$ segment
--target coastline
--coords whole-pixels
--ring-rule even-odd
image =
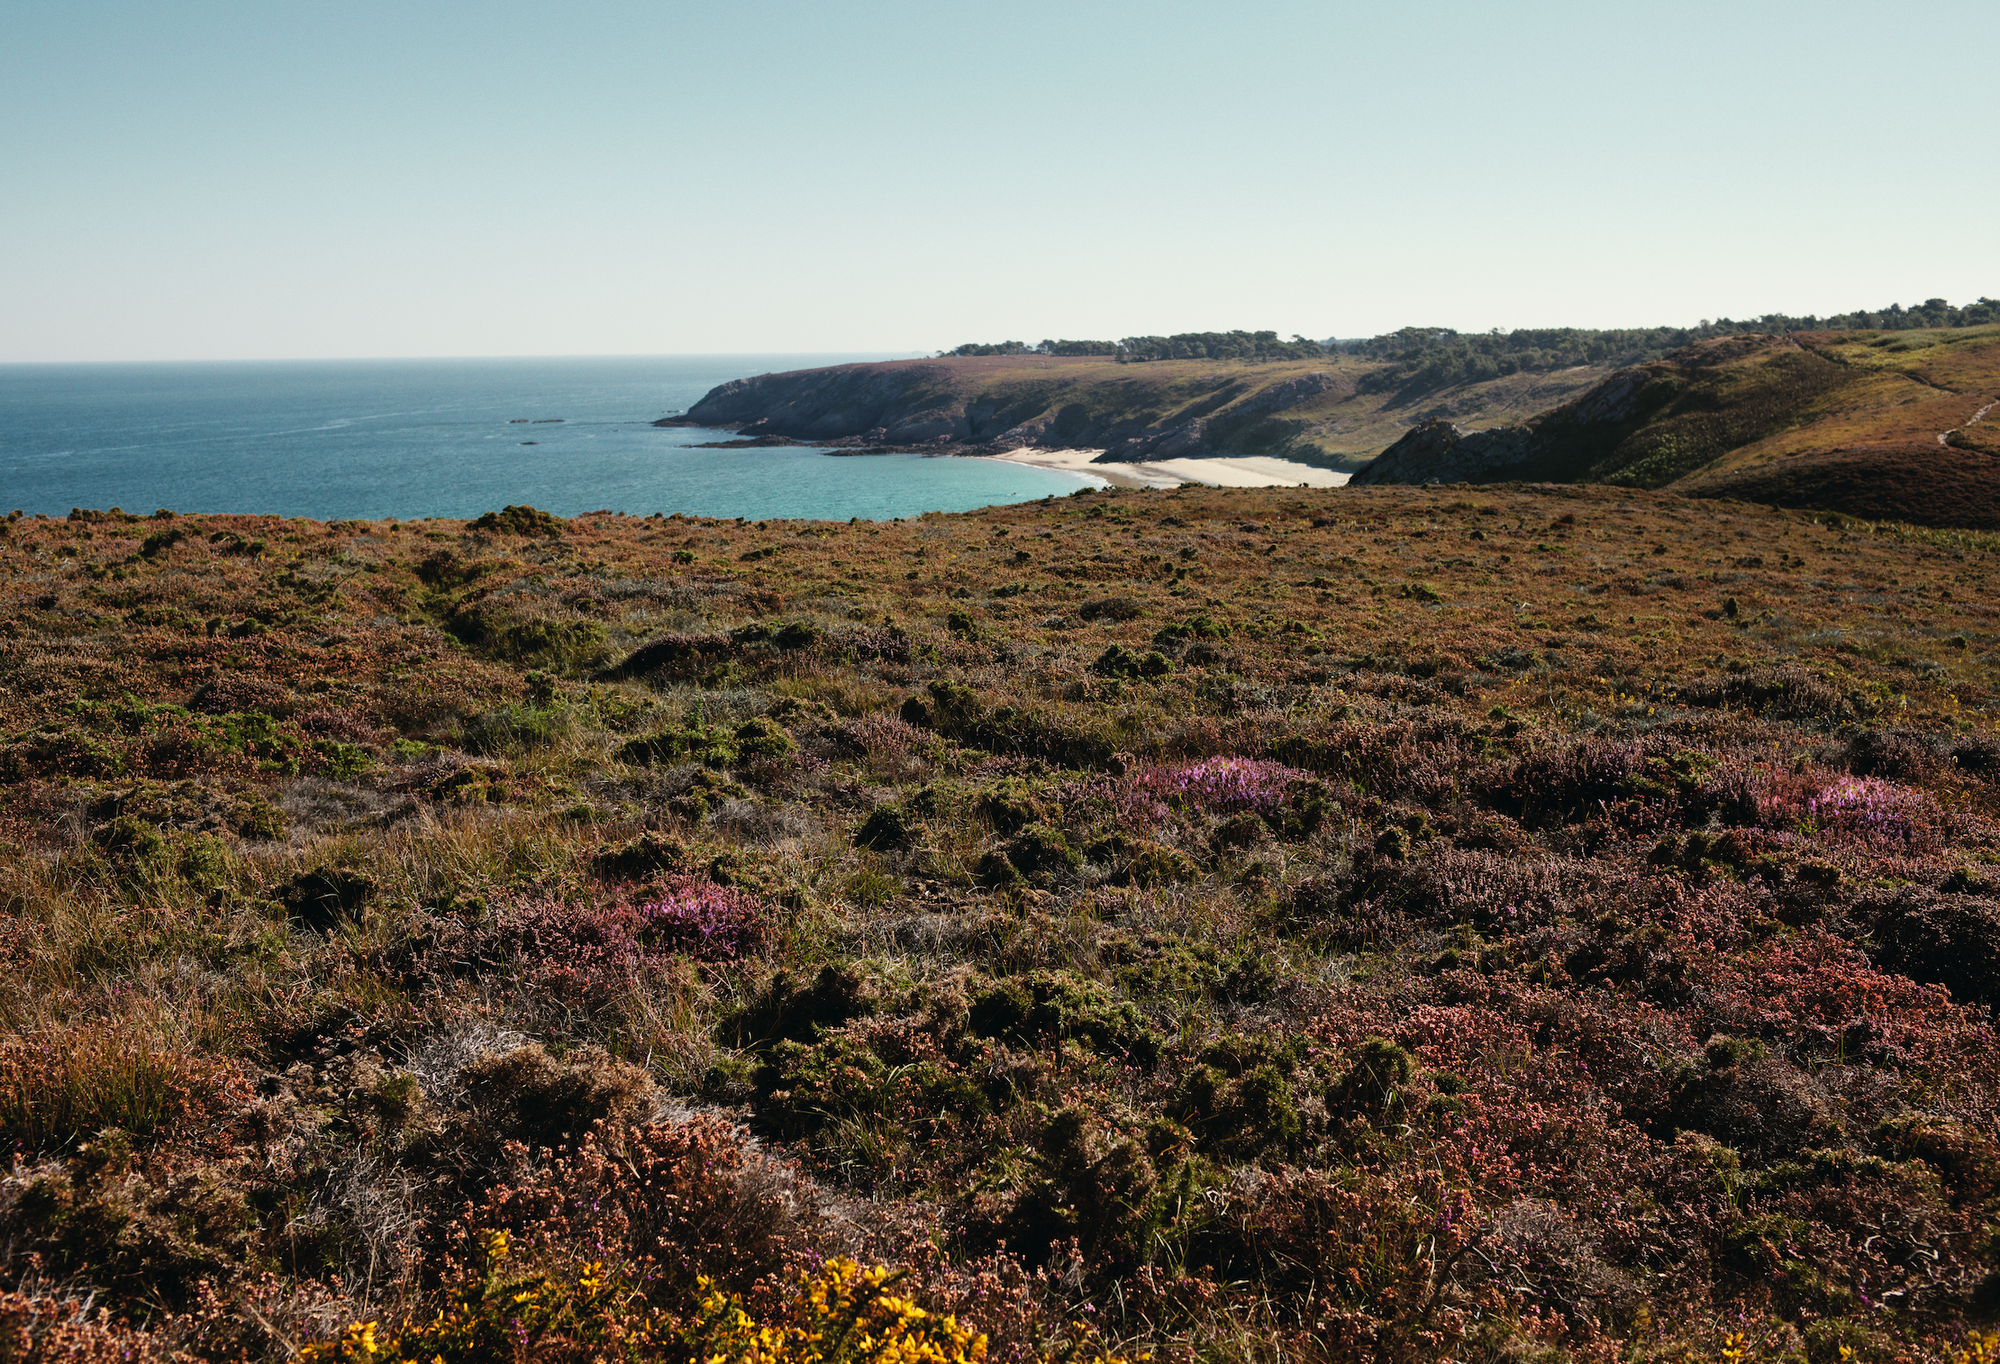
[[[1340,487],[1349,482],[1350,474],[1272,457],[1228,456],[1171,459],[1136,463],[1094,463],[1103,450],[1025,447],[984,457],[1100,478],[1112,486],[1138,489],[1175,487],[1187,482],[1234,488],[1283,486]]]

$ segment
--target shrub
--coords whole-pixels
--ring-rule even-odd
[[[1347,1068],[1329,1087],[1325,1098],[1329,1113],[1363,1115],[1374,1121],[1395,1109],[1401,1101],[1402,1087],[1408,1084],[1415,1071],[1414,1058],[1405,1048],[1387,1039],[1371,1036],[1352,1051]]]
[[[1156,679],[1166,676],[1174,670],[1172,662],[1156,649],[1143,654],[1121,645],[1111,645],[1092,664],[1092,671],[1106,677]]]
[[[912,840],[912,831],[905,811],[896,804],[885,804],[872,811],[855,835],[854,842],[857,847],[883,852],[907,848]]]
[[[1274,816],[1300,783],[1312,781],[1311,774],[1276,762],[1232,757],[1220,757],[1192,763],[1143,769],[1131,779],[1134,786],[1148,794],[1179,806],[1211,814],[1243,812],[1265,817]]]
[[[463,1128],[471,1145],[495,1145],[506,1140],[524,1141],[530,1148],[569,1146],[583,1139],[601,1123],[626,1123],[642,1115],[650,1105],[654,1086],[647,1073],[596,1048],[585,1048],[565,1060],[550,1056],[540,1044],[528,1043],[503,1052],[489,1053],[466,1067],[461,1076],[472,1105]]]
[[[780,650],[793,651],[807,649],[818,643],[824,634],[819,627],[808,622],[796,621],[785,624],[772,636],[772,641]]]
[[[1145,612],[1143,604],[1131,596],[1122,595],[1091,600],[1079,607],[1078,614],[1085,620],[1109,619],[1120,622],[1128,621],[1136,618]]]
[[[1758,818],[1769,827],[1797,829],[1835,842],[1919,850],[1935,847],[1939,840],[1938,811],[1934,801],[1923,792],[1872,777],[1849,777],[1813,771],[1772,778],[1756,796]]]
[[[707,1290],[683,1339],[695,1358],[714,1364],[975,1364],[986,1357],[987,1338],[948,1316],[935,1317],[908,1299],[889,1292],[902,1276],[879,1266],[866,1270],[846,1258],[834,1258],[817,1273],[802,1275],[795,1289],[785,1295],[771,1321],[761,1322],[749,1315],[738,1295],[726,1297],[704,1279],[700,1287]]]
[[[1857,775],[1903,781],[1921,781],[1935,773],[1941,762],[1926,736],[1905,730],[1866,729],[1855,735],[1847,743],[1847,762],[1850,770]]]
[[[533,617],[522,619],[482,603],[470,602],[453,610],[446,623],[448,634],[489,657],[516,663],[543,663],[568,669],[601,663],[605,640],[604,628],[597,622]]]
[[[1950,759],[1960,770],[1989,781],[2000,776],[2000,742],[1989,736],[1979,735],[1968,735],[1959,739],[1950,750]]]
[[[970,1005],[969,1025],[981,1035],[1017,1042],[1034,1042],[1051,1038],[1080,1041],[1101,1054],[1120,1056],[1147,1068],[1159,1057],[1162,1042],[1131,1003],[1116,998],[1106,987],[1060,971],[1035,971],[1024,977],[1005,980],[977,994]]]
[[[731,737],[739,757],[744,760],[775,760],[787,757],[794,751],[795,745],[789,733],[775,720],[765,717],[755,717],[737,726]]]
[[[1858,716],[1856,702],[1826,678],[1794,665],[1754,668],[1741,673],[1694,681],[1676,688],[1675,697],[1682,705],[1706,707],[1742,707],[1774,719],[1810,722],[1827,727]]]
[[[1483,782],[1483,793],[1496,807],[1534,828],[1578,819],[1623,803],[1640,803],[1689,822],[1701,822],[1716,804],[1703,781],[1716,759],[1693,751],[1660,749],[1652,744],[1591,736],[1549,744],[1525,756]]]
[[[634,1364],[678,1364],[690,1358],[712,1364],[975,1364],[986,1357],[987,1338],[949,1316],[937,1316],[891,1291],[904,1275],[837,1257],[759,1300],[764,1317],[753,1316],[741,1294],[726,1293],[706,1276],[698,1276],[689,1295],[665,1308],[645,1305],[632,1268],[616,1262],[572,1260],[558,1268],[516,1269],[509,1234],[499,1230],[484,1236],[481,1269],[461,1275],[432,1319],[396,1332],[383,1331],[377,1321],[354,1323],[336,1340],[306,1346],[300,1360],[368,1364],[379,1358],[443,1364],[482,1364],[501,1359],[531,1359],[552,1364],[582,1364],[614,1358]]]
[[[899,716],[907,724],[930,729],[962,743],[976,745],[995,753],[1040,758],[1065,766],[1102,768],[1113,762],[1114,748],[1107,740],[1060,721],[1037,708],[1013,705],[989,708],[976,692],[961,684],[942,681],[929,683],[927,696],[911,696],[900,709]]]
[[[560,741],[570,730],[572,722],[567,712],[558,709],[530,706],[508,705],[478,714],[462,723],[459,742],[467,752],[490,755],[545,749]]]
[[[106,1309],[90,1312],[93,1294],[79,1301],[66,1294],[48,1294],[31,1291],[0,1291],[0,1362],[7,1364],[36,1364],[40,1361],[64,1361],[68,1364],[151,1364],[183,1358],[151,1333],[120,1320],[113,1321]]]
[[[1159,1175],[1142,1140],[1112,1127],[1082,1105],[1070,1104],[1049,1117],[1036,1135],[1029,1164],[1010,1184],[1009,1197],[997,1220],[1010,1244],[1024,1248],[1031,1260],[1045,1260],[1066,1241],[1107,1261],[1131,1263],[1150,1249],[1144,1243]]]
[[[1190,639],[1211,640],[1221,640],[1229,638],[1232,630],[1225,624],[1220,624],[1204,612],[1190,617],[1185,623],[1170,623],[1156,632],[1152,641],[1157,648],[1165,648]]]
[[[169,529],[152,533],[144,537],[138,552],[143,559],[152,560],[164,554],[174,546],[189,537],[189,532],[183,527],[173,527]]]
[[[724,1019],[720,1034],[736,1046],[766,1046],[781,1040],[816,1042],[830,1029],[874,1012],[881,998],[881,985],[869,968],[853,964],[835,965],[823,965],[810,982],[802,983],[791,971],[780,969],[756,998]]]
[[[677,633],[661,636],[640,647],[621,662],[605,670],[602,676],[607,679],[638,678],[679,678],[703,673],[730,655],[734,647],[730,638],[726,635]]]
[[[1134,886],[1145,888],[1194,879],[1200,874],[1200,867],[1186,853],[1161,844],[1136,840],[1128,849],[1128,856],[1120,876]]]
[[[297,874],[276,888],[275,897],[293,919],[312,931],[329,932],[343,920],[354,917],[378,892],[377,882],[366,873],[335,867],[320,867]]]
[[[1082,859],[1061,831],[1048,825],[1030,824],[1019,830],[1006,846],[1007,859],[1018,869],[1028,876],[1046,876],[1075,870],[1081,866]]]
[[[1214,1068],[1203,1064],[1189,1071],[1182,1079],[1166,1111],[1195,1133],[1201,1150],[1239,1163],[1267,1151],[1286,1152],[1297,1145],[1304,1133],[1304,1123],[1296,1107],[1289,1078],[1275,1066],[1266,1064],[1254,1067],[1233,1081]]]
[[[471,529],[521,537],[551,538],[561,536],[566,525],[560,518],[526,505],[517,506],[511,504],[498,511],[484,513],[471,523]]]
[[[1852,904],[1853,916],[1870,930],[1874,958],[1881,967],[1917,981],[1945,985],[1957,999],[1988,1006],[2000,1004],[2000,905],[1992,899],[1967,895],[1942,895],[1916,888],[1871,892]]]
[[[743,891],[701,879],[681,876],[632,906],[643,935],[662,950],[684,953],[700,960],[725,960],[739,957],[760,943],[766,927],[767,909],[760,899]]]
[[[662,872],[682,871],[689,865],[690,853],[686,845],[677,840],[647,832],[619,846],[598,848],[589,855],[589,866],[598,877],[619,880],[637,880]]]
[[[190,832],[229,832],[242,837],[270,839],[284,835],[286,818],[262,791],[246,782],[185,779],[168,783],[140,780],[103,794],[84,807],[92,823],[129,819],[147,825]]]

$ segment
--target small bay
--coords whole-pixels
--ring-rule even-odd
[[[566,517],[591,510],[763,518],[887,519],[1062,495],[1099,480],[992,460],[898,455],[836,456],[806,447],[725,450],[690,448],[730,433],[649,423],[690,406],[714,385],[745,376],[882,356],[718,355],[712,356],[0,365],[0,509],[59,515],[75,507],[275,514],[330,519],[468,517],[509,504],[530,504]]]

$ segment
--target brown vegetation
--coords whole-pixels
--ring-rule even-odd
[[[2000,1311],[2000,1073],[1990,1011],[2000,994],[2000,777],[1991,537],[1627,490],[1550,486],[1106,493],[882,525],[499,513],[476,522],[324,523],[243,517],[14,519],[0,544],[0,1065],[0,1359],[387,1357],[685,1358],[697,1348],[742,1358],[743,1320],[793,1332],[917,1329],[898,1303],[960,1318],[937,1349],[1010,1360],[1107,1350],[1189,1360],[1927,1359],[1953,1356]],[[838,1256],[902,1270],[892,1290]]]
[[[1706,481],[1698,494],[1791,508],[1816,508],[1862,518],[1878,518],[1931,526],[2000,531],[2000,453],[1940,444],[1935,441],[1859,448],[1771,461]]]

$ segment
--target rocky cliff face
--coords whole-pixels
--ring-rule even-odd
[[[969,411],[953,403],[949,370],[941,365],[872,365],[860,364],[767,375],[732,381],[713,389],[685,414],[684,423],[735,428],[745,436],[770,435],[817,441],[862,440],[883,445],[976,440]]]
[[[1125,462],[1228,453],[1227,438],[1337,387],[1332,375],[1318,370],[1260,386],[1254,372],[1193,403],[1149,404],[1146,371],[1137,368],[1122,381],[1124,402],[1101,403],[1094,411],[1060,375],[1041,381],[1016,380],[982,386],[976,372],[950,363],[917,361],[846,365],[747,378],[720,385],[672,423],[733,428],[746,438],[769,437],[851,445],[1019,448],[1025,446],[1104,448],[1106,461]]]
[[[1534,449],[1533,438],[1521,427],[1469,433],[1440,417],[1422,422],[1349,479],[1352,485],[1415,484],[1493,481],[1506,478],[1512,467],[1524,461]]]

